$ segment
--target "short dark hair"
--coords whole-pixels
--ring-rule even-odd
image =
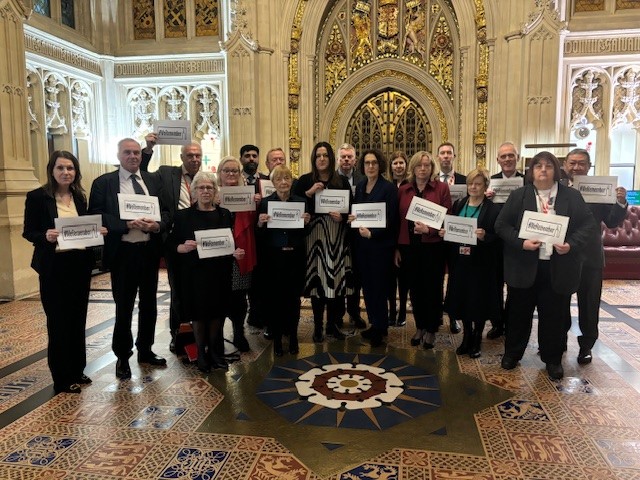
[[[75,177],[69,188],[73,194],[79,195],[82,199],[86,199],[85,192],[81,184],[82,174],[81,176],[79,161],[71,152],[63,150],[56,150],[50,155],[46,170],[47,174],[47,182],[43,188],[50,196],[54,197],[58,187],[58,184],[53,175],[55,164],[58,158],[64,158],[72,161],[75,171]]]
[[[382,176],[386,173],[387,169],[387,161],[385,156],[380,150],[376,149],[367,149],[362,153],[357,166],[359,172],[363,174],[365,173],[364,157],[368,154],[372,154],[375,156],[378,163],[379,170],[378,175]]]
[[[561,170],[559,161],[555,155],[550,152],[546,151],[541,151],[534,156],[531,161],[527,173],[528,177],[528,181],[533,182],[533,172],[534,166],[544,160],[548,162],[553,164],[554,168],[554,181],[556,182],[560,181],[561,177]]]
[[[456,152],[455,147],[452,143],[447,141],[448,142],[444,142],[439,145],[436,151],[436,155],[438,154],[441,147],[445,146],[449,146],[452,148],[454,156],[456,155]]]
[[[256,151],[256,152],[259,156],[259,149],[257,146],[249,144],[245,144],[247,145],[243,145],[240,150],[240,156],[241,158],[244,154],[245,153],[249,151]]]

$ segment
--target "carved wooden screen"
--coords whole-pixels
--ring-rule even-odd
[[[405,152],[409,158],[416,152],[422,150],[431,152],[432,140],[432,130],[428,119],[423,109],[407,96],[395,91],[385,91],[374,96],[366,101],[357,108],[350,121],[347,129],[345,141],[354,145],[358,153],[370,148],[380,149],[387,157],[393,152],[397,150]]]

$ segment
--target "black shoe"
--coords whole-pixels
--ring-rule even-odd
[[[410,343],[411,346],[416,346],[420,345],[423,335],[423,331],[421,330],[417,330],[415,335],[411,338]]]
[[[360,334],[363,338],[367,339],[371,339],[373,334],[375,330],[373,327],[371,327],[367,329],[360,332]]]
[[[428,350],[434,348],[435,342],[435,333],[430,332],[426,332],[423,337],[423,348]]]
[[[501,367],[506,370],[511,370],[515,368],[518,364],[518,360],[514,358],[504,355],[501,361]]]
[[[263,334],[264,338],[268,340],[272,340],[273,336],[268,327],[266,327]]]
[[[138,363],[144,363],[156,366],[166,366],[167,363],[165,358],[161,357],[150,351],[146,352],[138,352]]]
[[[344,324],[344,320],[342,318],[335,320],[335,324],[338,328],[342,328]]]
[[[84,374],[82,374],[80,378],[75,382],[78,384],[85,385],[90,384],[92,383],[92,379]]]
[[[340,331],[338,327],[334,325],[333,327],[329,327],[326,332],[327,335],[332,337],[338,340],[343,340],[347,337],[346,336],[342,331]]]
[[[402,314],[402,313],[398,315],[398,318],[396,322],[396,326],[402,326],[406,325],[406,314]]]
[[[281,345],[279,346],[274,345],[274,356],[277,357],[282,357],[283,355],[283,350]]]
[[[377,329],[374,329],[369,338],[371,347],[378,347],[382,345],[383,343],[383,332]]]
[[[248,341],[244,335],[236,337],[234,337],[232,344],[241,352],[248,352],[250,351],[250,347]]]
[[[592,354],[591,349],[584,348],[580,348],[580,350],[577,359],[578,364],[582,365],[586,365],[592,362]]]
[[[57,387],[54,386],[54,390],[55,394],[64,393],[72,393],[76,394],[81,393],[81,388],[79,384],[75,383],[73,384]]]
[[[172,353],[176,353],[176,343],[175,338],[172,338],[169,345],[169,351]]]
[[[503,328],[497,327],[492,327],[488,332],[486,336],[487,339],[496,339],[504,335],[504,331]]]
[[[292,335],[290,336],[289,345],[289,353],[293,355],[297,355],[299,352],[299,346],[298,339],[296,335]]]
[[[453,334],[457,334],[461,332],[461,329],[456,320],[450,318],[449,321],[450,332]]]
[[[224,370],[228,370],[229,366],[227,362],[223,359],[217,358],[217,357],[212,359],[211,366],[214,369]]]
[[[316,324],[314,328],[314,332],[312,338],[314,343],[321,343],[324,341],[324,337],[322,328],[322,324]]]
[[[561,364],[555,364],[547,363],[546,365],[546,369],[550,379],[555,380],[559,380],[563,378],[564,374],[563,368]]]
[[[122,380],[129,379],[131,378],[131,370],[129,364],[128,359],[118,359],[116,365],[116,377]]]

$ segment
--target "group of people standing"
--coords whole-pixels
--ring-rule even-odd
[[[156,299],[159,258],[165,257],[171,291],[170,326],[173,352],[180,323],[192,323],[198,351],[197,368],[206,373],[213,368],[226,369],[222,331],[226,317],[232,321],[234,345],[242,352],[250,348],[244,333],[245,317],[250,325],[267,326],[266,336],[273,339],[274,356],[284,355],[283,339],[288,338],[288,352],[299,353],[297,333],[301,296],[310,297],[314,320],[313,342],[322,342],[327,334],[341,340],[344,310],[374,348],[382,344],[390,326],[405,325],[407,297],[411,299],[416,328],[410,345],[432,349],[446,310],[451,333],[459,333],[458,319],[463,323],[463,337],[456,353],[479,357],[485,321],[492,321],[489,339],[507,333],[502,368],[514,369],[524,352],[530,335],[534,308],[538,309],[540,354],[551,378],[562,378],[562,358],[571,321],[569,306],[571,293],[578,291],[581,331],[579,364],[589,363],[597,332],[594,295],[599,299],[602,275],[600,219],[612,226],[622,220],[626,209],[625,190],[618,188],[616,206],[587,206],[578,191],[569,187],[574,174],[587,174],[591,163],[587,151],[575,150],[568,155],[563,170],[554,155],[544,151],[533,157],[524,186],[512,192],[505,204],[493,203],[488,171],[474,168],[466,177],[453,170],[454,146],[447,142],[438,147],[437,161],[426,151],[417,152],[409,159],[401,152],[392,153],[390,160],[373,148],[362,153],[357,163],[354,146],[344,144],[338,149],[339,161],[329,143],[320,142],[312,149],[311,170],[295,181],[281,149],[271,149],[265,159],[270,176],[257,173],[259,147],[245,144],[239,158],[224,157],[215,174],[201,171],[202,149],[196,142],[181,148],[182,166],[161,166],[155,173],[146,172],[157,137],[150,133],[144,151],[134,139],[122,139],[118,145],[119,169],[95,179],[87,205],[78,161],[70,152],[54,151],[48,163],[46,185],[27,194],[24,237],[35,245],[32,267],[40,274],[40,288],[49,334],[49,363],[56,392],[80,392],[80,385],[91,381],[84,373],[86,362],[84,336],[93,252],[88,250],[58,251],[55,217],[102,214],[105,239],[103,265],[110,270],[116,314],[112,348],[117,358],[116,376],[123,380],[132,376],[129,362],[134,343],[131,327],[135,299],[138,294],[137,361],[162,367],[167,361],[152,351],[157,313]],[[476,246],[444,242],[444,230],[405,218],[414,196],[443,206],[449,214],[477,219]],[[351,228],[353,213],[315,211],[315,195],[327,189],[348,190],[349,204],[384,203],[386,228]],[[567,216],[569,221],[565,242],[556,246],[519,238],[520,223],[526,210]],[[162,219],[120,220],[117,193],[158,196]],[[231,229],[236,247],[231,256],[199,258],[195,232],[219,228]],[[255,184],[255,211],[233,213],[219,205],[219,188]],[[270,228],[270,202],[304,203],[303,228]],[[516,174],[519,155],[513,143],[501,144],[497,159],[502,171],[493,177],[509,178]],[[466,183],[467,194],[452,204],[449,185]],[[276,191],[263,199],[259,182],[268,178]],[[370,325],[368,329],[359,314],[360,287]],[[506,280],[508,291],[506,306],[503,300],[503,284]],[[68,298],[69,280],[73,282],[74,298]],[[444,284],[446,272],[450,273],[445,295]]]

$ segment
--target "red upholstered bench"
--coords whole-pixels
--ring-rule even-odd
[[[640,279],[640,227],[639,223],[640,211],[640,207],[636,206],[630,206],[627,211],[627,214],[621,226],[609,229],[602,224],[602,234],[605,257],[605,267],[603,277],[606,279]]]

